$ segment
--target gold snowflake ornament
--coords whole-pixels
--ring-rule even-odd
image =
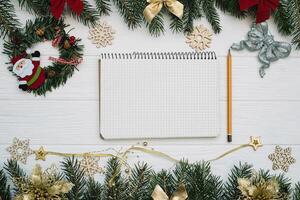
[[[104,47],[109,46],[107,45],[112,45],[112,40],[113,42],[115,32],[112,28],[111,26],[104,22],[98,22],[98,23],[94,28],[90,29],[90,34],[89,39],[93,41],[91,42],[94,44],[96,44],[97,48]]]
[[[280,146],[276,146],[275,149],[275,153],[270,154],[268,157],[273,163],[273,167],[272,165],[273,170],[276,170],[281,169],[285,172],[289,172],[288,171],[290,165],[295,163],[296,161],[296,159],[292,157],[291,153],[292,149],[290,147],[285,149],[281,148]]]
[[[99,157],[89,156],[91,155],[85,155],[81,161],[80,160],[80,165],[83,170],[84,171],[86,175],[91,177],[98,173],[103,173],[104,171],[100,165],[99,163],[100,159]]]
[[[12,145],[10,146],[6,149],[10,154],[12,159],[15,160],[22,162],[24,164],[26,164],[27,160],[27,159],[30,155],[34,154],[34,152],[29,146],[29,140],[24,140],[22,141],[14,137]]]
[[[193,31],[186,36],[186,43],[189,44],[190,47],[194,49],[198,52],[200,52],[210,47],[211,42],[212,38],[212,34],[208,29],[201,25],[200,26],[196,26]]]

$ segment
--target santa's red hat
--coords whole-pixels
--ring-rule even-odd
[[[22,53],[16,56],[11,59],[11,63],[14,65],[14,69],[17,65],[18,66],[19,63],[26,59],[26,58],[28,54],[25,52]]]

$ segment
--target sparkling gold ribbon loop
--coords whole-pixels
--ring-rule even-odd
[[[176,192],[174,192],[170,199],[169,198],[162,188],[158,185],[157,184],[151,196],[154,199],[152,200],[186,200],[188,197],[188,195],[184,184],[180,184]]]
[[[150,4],[145,8],[143,13],[147,21],[148,21],[150,24],[153,19],[161,10],[164,5],[172,14],[173,14],[179,18],[182,18],[183,14],[184,6],[183,4],[176,0],[148,0],[146,1]]]

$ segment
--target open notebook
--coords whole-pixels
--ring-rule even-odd
[[[176,53],[103,53],[99,62],[100,80],[100,133],[102,138],[107,139],[174,138],[205,137],[216,137],[220,131],[220,121],[219,80],[218,75],[219,68],[215,52],[191,53],[178,52]]]

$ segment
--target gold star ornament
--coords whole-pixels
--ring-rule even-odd
[[[19,140],[18,138],[14,138],[13,141],[12,145],[7,148],[6,150],[10,153],[11,157],[11,159],[22,162],[24,164],[26,164],[27,160],[27,159],[30,155],[34,154],[34,152],[29,146],[29,140]]]
[[[249,146],[254,147],[252,148],[256,151],[258,148],[263,146],[262,141],[261,143],[261,138],[259,137],[255,137],[251,136],[250,139],[251,140],[249,144]]]
[[[296,159],[292,157],[292,149],[289,147],[285,149],[281,148],[280,146],[276,146],[275,148],[275,152],[269,155],[268,157],[273,163],[273,167],[272,165],[273,170],[277,170],[280,169],[284,171],[284,172],[288,172],[289,166],[295,163],[296,163]]]
[[[46,157],[47,153],[44,149],[42,145],[36,152],[35,150],[35,154],[36,158],[34,159],[38,160],[42,160],[45,161],[46,159]]]

